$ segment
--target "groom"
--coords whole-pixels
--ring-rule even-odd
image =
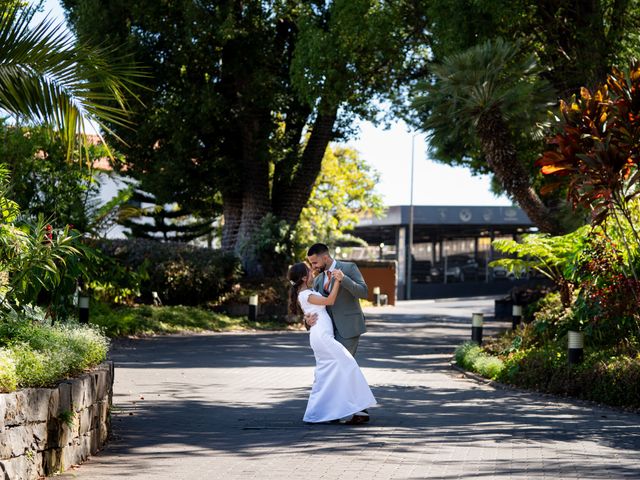
[[[364,316],[358,299],[366,299],[368,294],[368,288],[357,266],[351,262],[336,261],[331,257],[327,246],[317,242],[309,248],[307,255],[310,265],[317,274],[314,280],[313,289],[324,296],[328,296],[330,290],[333,283],[332,272],[340,269],[344,274],[340,289],[334,305],[326,307],[333,321],[335,338],[340,343],[354,356],[357,350],[360,335],[366,332]],[[305,321],[307,325],[312,326],[317,322],[317,315],[305,315]]]
[[[336,261],[330,255],[328,247],[321,243],[316,243],[310,247],[307,253],[308,261],[316,274],[313,285],[314,290],[324,296],[328,296],[333,284],[333,271],[340,270],[344,275],[341,281],[341,286],[334,304],[326,307],[333,322],[335,339],[340,343],[354,356],[357,350],[360,335],[366,332],[364,316],[358,299],[366,299],[368,295],[368,288],[357,266],[351,262]],[[355,425],[369,422],[370,418],[367,409],[354,414],[349,418],[341,419],[340,423]],[[304,317],[305,323],[310,327],[316,324],[318,314],[309,314]]]

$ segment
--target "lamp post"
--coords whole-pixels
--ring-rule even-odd
[[[408,256],[406,288],[406,299],[409,300],[412,298],[412,265],[413,253],[412,255],[413,247],[414,213],[413,197],[414,199],[414,164],[415,142],[415,137],[421,134],[416,132],[412,137],[411,160],[410,189],[409,223],[408,246]]]

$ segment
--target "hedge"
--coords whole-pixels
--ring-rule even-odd
[[[145,303],[152,303],[152,292],[157,292],[164,305],[198,305],[217,301],[239,280],[241,272],[239,259],[234,255],[207,248],[193,246],[177,242],[164,242],[142,239],[131,239],[127,240],[102,240],[95,245],[100,250],[117,261],[122,266],[132,271],[146,271],[140,286],[141,300]]]

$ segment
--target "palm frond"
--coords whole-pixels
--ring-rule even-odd
[[[70,148],[75,145],[79,133],[85,134],[85,123],[92,121],[107,131],[106,123],[130,126],[134,125],[128,111],[128,102],[132,99],[137,100],[136,89],[143,88],[139,80],[147,76],[146,71],[126,56],[116,56],[113,49],[77,43],[70,33],[61,25],[48,18],[31,27],[35,8],[0,7],[0,108],[29,121],[48,124],[66,141]]]

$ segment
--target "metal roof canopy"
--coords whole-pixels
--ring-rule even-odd
[[[473,206],[414,206],[413,239],[414,243],[436,242],[447,239],[477,237],[492,237],[498,235],[513,235],[529,231],[534,231],[535,227],[526,215],[523,210],[517,207]],[[381,243],[392,245],[396,243],[398,228],[409,226],[410,206],[404,205],[388,207],[385,217],[379,218],[371,217],[363,218],[355,228],[353,233],[371,245],[377,245]]]

